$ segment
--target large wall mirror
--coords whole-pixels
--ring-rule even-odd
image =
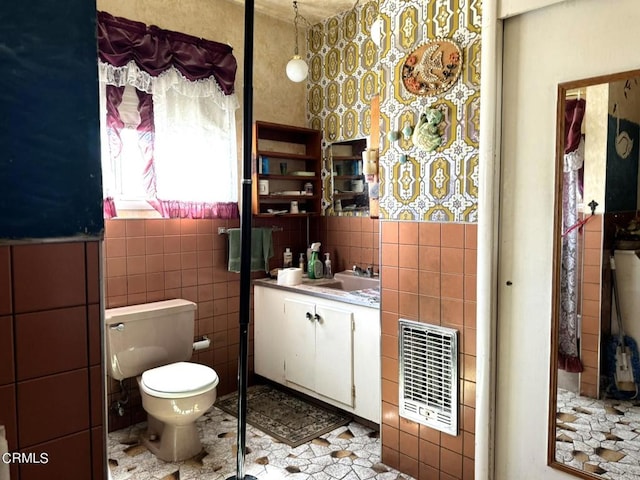
[[[369,216],[369,203],[368,186],[363,170],[363,162],[362,153],[366,148],[366,138],[355,139],[332,143],[328,145],[325,154],[327,162],[327,170],[331,173],[327,183],[329,207],[326,214],[339,216],[346,215]]]
[[[558,88],[556,194],[554,254],[554,310],[553,314],[548,459],[550,465],[583,478],[614,479],[640,478],[640,360],[637,346],[640,342],[640,194],[639,169],[640,135],[640,70],[560,84]]]

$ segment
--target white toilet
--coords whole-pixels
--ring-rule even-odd
[[[186,300],[176,299],[110,309],[105,309],[105,328],[107,355],[107,372],[115,381],[137,376],[143,407],[148,415],[148,430],[143,442],[153,454],[164,461],[177,461],[189,459],[203,450],[195,421],[215,403],[218,377],[214,370],[204,365],[186,362],[192,357],[196,304]]]

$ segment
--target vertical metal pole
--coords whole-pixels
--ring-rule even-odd
[[[251,183],[252,161],[252,130],[253,118],[252,114],[253,94],[253,47],[254,13],[254,0],[245,0],[244,35],[243,136],[243,167],[242,190],[241,233],[240,297],[239,318],[240,336],[239,345],[238,380],[237,450],[237,462],[236,475],[229,478],[238,480],[255,479],[252,475],[245,476],[244,470],[246,439],[246,429],[248,358],[248,330],[250,315],[250,259],[252,216],[251,209],[252,192]]]

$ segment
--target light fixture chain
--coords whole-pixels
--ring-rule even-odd
[[[298,42],[298,23],[300,15],[299,16],[297,1],[293,1],[293,5],[295,14],[294,19],[295,43],[294,55],[299,55]]]
[[[299,28],[299,22],[303,21],[307,29],[312,29],[312,34],[315,35],[315,27],[302,15],[298,11],[298,0],[293,0],[294,18],[294,33],[295,37],[294,42],[294,57],[287,63],[286,70],[287,77],[294,82],[303,82],[307,77],[309,68],[305,60],[301,59],[299,53]],[[354,12],[359,4],[360,0],[356,0],[353,6],[350,10],[350,12]]]

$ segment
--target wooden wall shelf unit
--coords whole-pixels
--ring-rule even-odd
[[[252,148],[253,152],[252,177],[252,215],[263,217],[274,216],[304,216],[321,214],[322,188],[321,170],[322,166],[322,131],[301,127],[256,121],[253,126]],[[291,213],[291,201],[297,201],[299,213]],[[260,183],[268,182],[268,193],[260,189]],[[286,165],[282,170],[281,164]]]

